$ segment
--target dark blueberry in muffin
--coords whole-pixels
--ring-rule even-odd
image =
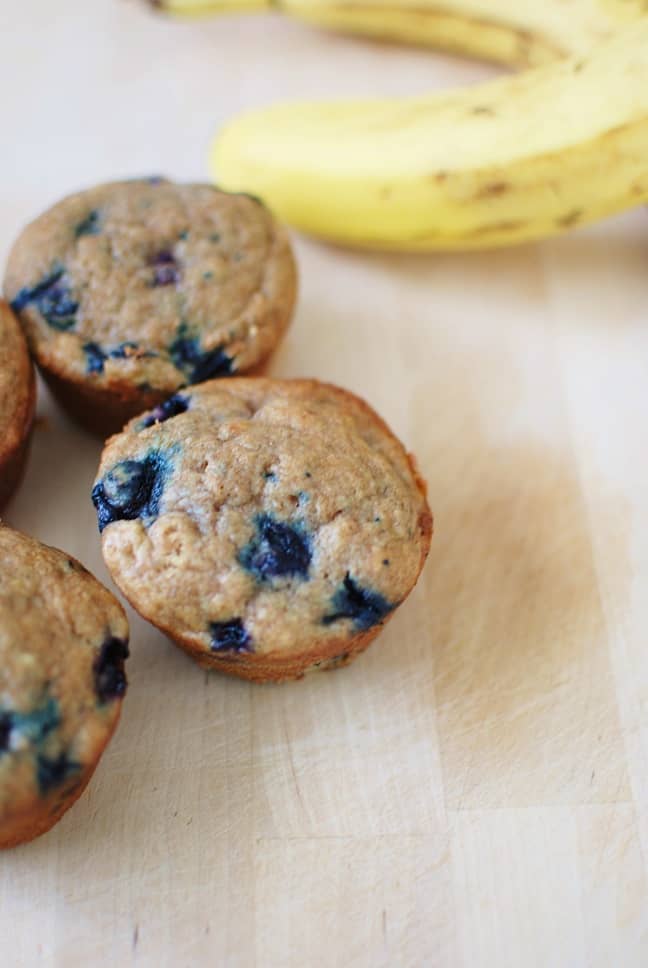
[[[138,518],[152,518],[157,515],[168,465],[167,458],[155,450],[140,460],[126,460],[116,465],[92,490],[92,499],[97,511],[99,530],[102,531],[110,523],[120,520],[132,520]]]
[[[32,745],[40,745],[59,725],[61,720],[59,704],[56,699],[51,696],[47,696],[41,705],[27,713],[13,713],[13,725]]]
[[[110,351],[108,355],[114,359],[126,359],[135,354],[138,350],[138,343],[133,341],[125,341]],[[139,356],[146,356],[150,357],[156,355],[148,350],[146,353],[140,353]]]
[[[86,356],[87,362],[86,369],[88,373],[102,373],[107,359],[113,359],[124,360],[136,354],[143,358],[143,356],[150,357],[156,355],[151,351],[139,352],[138,343],[131,341],[125,341],[114,348],[107,351],[103,349],[100,345],[94,342],[89,342],[83,345],[83,350]]]
[[[83,345],[83,350],[86,357],[86,368],[88,373],[103,373],[105,361],[107,357],[102,348],[96,342],[89,342]]]
[[[178,393],[166,400],[158,406],[146,417],[142,420],[141,425],[142,429],[149,427],[156,423],[161,423],[176,416],[187,411],[189,404],[189,400]]]
[[[224,622],[212,622],[209,627],[211,636],[211,651],[244,652],[253,652],[251,638],[240,618]]]
[[[125,673],[124,664],[129,655],[128,645],[124,640],[114,637],[109,637],[103,643],[93,668],[95,689],[100,702],[104,703],[112,699],[124,696],[127,688],[127,678]]]
[[[156,253],[151,260],[151,264],[153,268],[153,286],[158,286],[175,285],[180,279],[180,270],[174,255],[171,250],[165,249]]]
[[[64,268],[58,268],[34,287],[23,288],[11,302],[12,309],[18,313],[31,304],[35,305],[50,326],[59,330],[67,330],[74,326],[76,320],[75,315],[78,309],[78,304],[71,296],[69,288],[63,280]]]
[[[79,764],[71,760],[65,752],[61,752],[58,756],[50,757],[41,754],[37,758],[37,780],[41,795],[45,796],[53,788],[60,785],[71,775],[79,771]]]
[[[86,218],[81,221],[75,228],[75,237],[78,238],[88,235],[97,235],[100,231],[100,214],[97,209],[90,211]]]
[[[192,384],[204,381],[208,379],[227,375],[232,372],[232,359],[219,347],[212,350],[203,351],[198,338],[187,335],[187,327],[183,325],[179,328],[178,336],[170,346],[169,351],[173,363],[186,377],[188,383]]]
[[[269,514],[261,514],[256,519],[257,535],[242,552],[239,559],[242,565],[260,581],[266,581],[276,577],[296,576],[307,579],[311,556],[310,543],[306,535],[297,527],[278,521]]]
[[[0,754],[6,752],[9,748],[10,739],[13,726],[13,722],[11,714],[7,713],[0,713]]]
[[[381,622],[394,607],[377,592],[367,590],[360,585],[347,572],[342,585],[334,594],[332,603],[335,611],[323,618],[323,624],[328,625],[341,619],[351,619],[358,629],[365,630]]]

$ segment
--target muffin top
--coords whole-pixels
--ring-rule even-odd
[[[124,611],[113,595],[74,559],[0,523],[0,558],[3,563],[3,577],[0,586],[0,825],[37,808],[45,798],[63,796],[83,780],[84,770],[96,761],[115,727],[126,686],[123,664],[128,652],[128,625]]]
[[[431,520],[423,485],[403,447],[367,404],[340,388],[310,380],[239,379],[215,380],[171,398],[163,406],[136,419],[106,444],[93,494],[106,562],[116,582],[140,613],[192,649],[218,656],[306,653],[331,641],[341,642],[382,623],[413,587],[430,545]]]
[[[138,387],[171,393],[181,386],[254,366],[272,350],[289,322],[295,295],[295,267],[286,234],[260,202],[250,196],[225,193],[207,184],[179,185],[157,177],[102,185],[65,198],[26,227],[12,248],[5,276],[5,292],[19,316],[39,365],[61,377],[78,382],[89,380],[98,387]]]
[[[35,386],[33,370],[24,337],[16,318],[7,304],[0,299],[0,344],[2,348],[2,361],[0,365],[0,462],[18,447],[26,435],[32,420],[35,397]]]

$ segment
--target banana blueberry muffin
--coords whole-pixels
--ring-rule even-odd
[[[365,649],[414,586],[429,550],[432,522],[422,481],[403,446],[365,402],[341,389],[314,381],[237,378],[212,381],[182,392],[135,420],[106,443],[92,496],[97,512],[104,558],[115,582],[138,611],[169,636],[203,666],[257,681],[298,678],[311,669],[343,664]]]
[[[124,611],[113,595],[72,557],[0,524],[0,559],[4,565],[0,589],[0,847],[10,847],[29,840],[50,829],[83,792],[117,724],[126,687],[124,661],[128,654],[128,625]]]
[[[0,344],[2,348],[2,362],[0,366],[0,508],[4,505],[15,489],[22,475],[28,451],[34,415],[36,396],[34,373],[23,334],[15,317],[8,305],[0,300]]]
[[[229,194],[204,184],[181,185],[157,177],[106,184],[65,198],[26,227],[12,248],[5,277],[5,293],[20,318],[32,352],[49,385],[62,404],[88,428],[104,434],[121,428],[126,420],[158,404],[181,387],[257,367],[278,344],[290,320],[295,299],[296,271],[287,235],[259,200],[243,194]]]

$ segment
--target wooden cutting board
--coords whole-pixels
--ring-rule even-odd
[[[367,397],[416,453],[428,483],[437,526],[431,556],[416,591],[368,654],[352,667],[279,687],[257,687],[204,674],[154,631],[133,616],[131,686],[120,728],[84,798],[47,837],[0,857],[0,965],[309,968],[313,966],[512,966],[645,966],[648,962],[648,591],[648,221],[642,211],[559,241],[494,253],[411,258],[349,253],[298,238],[302,294],[295,323],[274,364],[273,373],[331,379]],[[24,221],[66,192],[109,178],[161,171],[178,178],[204,178],[207,141],[218,122],[244,108],[291,96],[414,92],[485,77],[490,70],[428,54],[335,38],[277,18],[226,19],[200,24],[168,23],[127,0],[29,0],[0,10],[1,258]],[[106,582],[89,494],[101,446],[65,420],[42,391],[34,450],[25,485],[5,516],[9,522],[72,552]]]

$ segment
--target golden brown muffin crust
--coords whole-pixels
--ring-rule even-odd
[[[0,847],[12,845],[49,829],[82,792],[117,724],[126,683],[122,665],[127,652],[128,626],[124,610],[113,596],[81,564],[68,555],[0,524],[0,558],[3,564],[3,579],[0,585]]]
[[[299,675],[319,663],[345,659],[365,646],[413,588],[430,546],[431,519],[422,482],[411,459],[384,423],[363,401],[338,387],[305,380],[240,379],[216,380],[177,395],[162,409],[133,421],[106,445],[93,495],[98,511],[104,557],[115,581],[137,610],[181,644],[202,664],[251,678],[284,678]]]
[[[0,366],[0,507],[4,504],[14,489],[21,475],[26,457],[33,421],[36,398],[35,378],[24,337],[17,320],[8,305],[0,299],[0,344],[2,348],[2,362]]]
[[[278,344],[291,318],[296,294],[296,269],[286,233],[259,201],[242,194],[229,194],[203,184],[180,185],[158,178],[106,184],[65,198],[25,228],[11,251],[5,277],[5,293],[20,317],[33,354],[64,404],[88,424],[87,408],[108,413],[107,425],[118,427],[124,419],[154,405],[184,385],[258,366]]]

